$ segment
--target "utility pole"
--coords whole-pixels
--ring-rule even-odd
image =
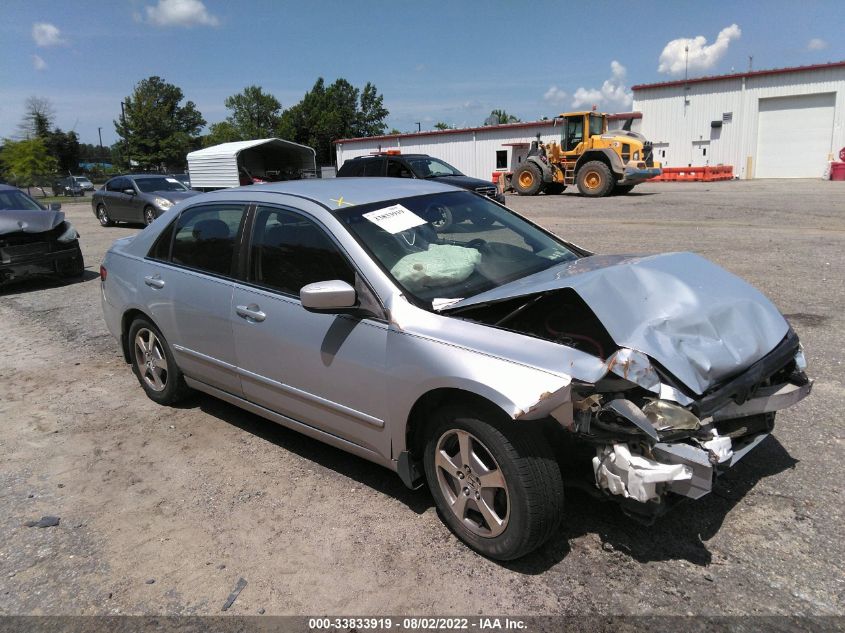
[[[753,69],[753,56],[749,56],[748,59],[748,72],[751,72]]]
[[[421,122],[416,122],[416,124],[418,127],[418,132],[421,132]]]
[[[689,80],[688,79],[688,56],[689,48],[687,44],[685,47],[685,81]]]
[[[101,133],[102,128],[98,127],[99,144],[100,150],[100,160],[101,166],[104,161],[103,159],[104,153],[102,142],[102,138]]]
[[[126,135],[124,138],[124,142],[126,150],[129,169],[131,173],[131,157],[129,153],[129,149],[128,136],[129,132],[127,126],[125,116],[125,102],[121,101],[120,103],[121,107],[121,115],[124,133]]]

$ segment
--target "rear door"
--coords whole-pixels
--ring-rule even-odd
[[[107,182],[103,198],[109,217],[113,220],[118,220],[125,221],[130,220],[129,202],[132,197],[125,193],[124,190],[132,187],[132,183],[128,178],[122,177],[118,177]]]
[[[216,203],[195,206],[185,210],[157,240],[144,263],[142,278],[139,282],[148,310],[170,344],[179,366],[187,376],[235,395],[241,396],[240,380],[237,373],[231,318],[232,311],[233,273],[246,207],[245,203]]]
[[[261,406],[386,456],[390,457],[390,441],[384,422],[387,410],[385,388],[386,380],[385,359],[388,325],[384,318],[354,318],[350,316],[310,313],[303,308],[299,299],[299,289],[312,282],[340,279],[355,285],[363,301],[380,309],[374,295],[365,285],[345,254],[319,222],[299,210],[266,205],[256,207],[244,284],[236,284],[232,302],[235,342],[245,398]]]

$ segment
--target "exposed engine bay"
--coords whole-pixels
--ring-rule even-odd
[[[807,367],[797,338],[791,328],[778,346],[762,359],[735,375],[721,379],[700,395],[670,374],[659,362],[638,351],[618,346],[597,316],[573,289],[566,288],[465,308],[455,316],[546,340],[596,356],[605,363],[606,373],[594,382],[572,380],[570,401],[550,412],[551,417],[580,442],[592,446],[592,481],[605,495],[623,501],[623,509],[640,519],[651,520],[669,507],[672,501],[684,497],[696,499],[710,492],[715,477],[736,463],[773,431],[775,411],[789,406],[809,395],[812,385],[803,370]]]

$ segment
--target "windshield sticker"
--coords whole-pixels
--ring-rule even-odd
[[[426,223],[426,221],[411,211],[400,204],[398,204],[375,211],[362,214],[363,217],[391,234],[395,234]]]
[[[180,184],[178,180],[174,178],[166,178],[167,183],[168,182]]]

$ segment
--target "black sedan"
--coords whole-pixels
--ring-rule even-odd
[[[173,177],[154,174],[118,176],[107,181],[103,187],[95,192],[92,197],[92,208],[102,226],[110,226],[117,221],[150,224],[160,215],[182,200],[200,193],[190,190]]]
[[[47,209],[15,187],[0,184],[0,284],[37,275],[57,275],[61,277],[78,277],[84,273],[84,263],[78,240],[78,233],[60,210],[60,204],[54,203]]]

